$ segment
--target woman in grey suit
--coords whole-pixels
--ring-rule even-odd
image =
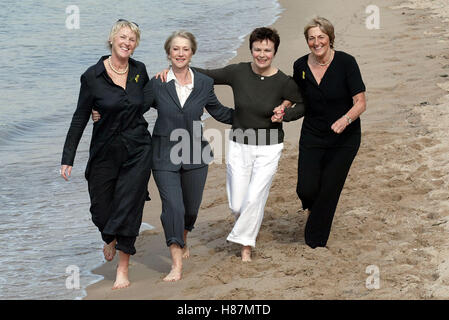
[[[176,281],[181,279],[182,267],[182,259],[188,257],[189,253],[186,245],[187,233],[193,229],[201,202],[207,175],[208,165],[213,159],[210,146],[207,141],[203,140],[202,133],[201,118],[204,108],[218,121],[228,124],[232,124],[234,110],[221,105],[214,92],[213,79],[190,69],[189,64],[197,48],[195,37],[190,32],[179,31],[173,33],[166,41],[164,47],[171,65],[166,83],[154,78],[147,84],[146,95],[152,103],[146,107],[155,107],[158,111],[158,117],[155,124],[152,143],[153,149],[152,167],[153,175],[159,191],[162,203],[162,210],[161,219],[165,234],[167,246],[169,246],[172,259],[172,268],[170,273],[165,277],[163,281]]]

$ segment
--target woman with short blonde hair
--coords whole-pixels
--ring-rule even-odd
[[[145,65],[131,57],[140,40],[140,30],[136,23],[120,19],[112,27],[108,41],[108,45],[111,53],[102,57],[81,76],[81,86],[76,110],[66,137],[61,163],[61,175],[66,181],[70,176],[75,158],[76,150],[91,113],[95,109],[101,114],[102,120],[94,124],[89,153],[89,158],[85,172],[91,203],[90,211],[92,215],[92,220],[98,229],[105,244],[103,250],[105,259],[111,261],[118,249],[119,258],[113,290],[129,286],[128,269],[130,256],[136,253],[135,242],[139,232],[145,200],[149,199],[147,188],[151,170],[151,136],[147,129],[148,124],[142,116],[145,103],[144,87],[149,81]]]
[[[136,40],[136,47],[138,47],[140,43],[141,32],[139,27],[135,22],[131,22],[123,19],[119,19],[111,28],[107,43],[110,50],[112,50],[112,41],[122,28],[128,28],[135,34]]]

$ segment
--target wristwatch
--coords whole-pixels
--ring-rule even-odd
[[[344,116],[348,122],[348,124],[351,124],[352,120],[348,115],[344,115]]]

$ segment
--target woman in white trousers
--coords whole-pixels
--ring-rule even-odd
[[[283,149],[283,143],[272,145],[250,145],[242,144],[231,141],[229,143],[227,159],[227,191],[230,208],[236,217],[236,222],[230,234],[228,235],[227,240],[233,242],[241,244],[245,247],[255,247],[256,243],[256,239],[261,226],[264,214],[264,209],[272,182],[277,169],[279,160]]]

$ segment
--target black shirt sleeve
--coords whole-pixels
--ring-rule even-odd
[[[144,69],[145,81],[144,88],[143,86],[144,94],[144,104],[143,113],[147,112],[151,107],[154,107],[154,103],[155,99],[154,94],[154,87],[153,89],[154,84],[154,80],[152,79],[150,80],[146,71],[146,69]]]
[[[295,106],[291,108],[285,109],[285,113],[283,121],[287,122],[296,120],[304,116],[305,111],[305,107],[302,95],[300,89],[294,80],[290,77],[288,77],[288,81],[284,87],[284,99],[295,103]]]
[[[298,86],[294,80],[290,77],[288,77],[284,87],[283,98],[297,104],[303,104],[303,98],[300,90]]]
[[[300,85],[300,78],[302,75],[299,69],[299,63],[300,59],[296,60],[293,67],[293,78],[295,82],[299,87]]]
[[[354,57],[350,55],[347,55],[347,58],[345,62],[345,69],[346,73],[347,83],[351,97],[353,97],[359,93],[362,92],[366,91],[366,90],[361,74],[359,67]]]
[[[89,120],[91,114],[93,103],[94,98],[90,91],[87,81],[86,75],[84,74],[80,77],[81,84],[78,102],[76,110],[72,118],[71,124],[68,132],[64,146],[61,164],[73,166],[75,156],[78,145],[84,130]]]

